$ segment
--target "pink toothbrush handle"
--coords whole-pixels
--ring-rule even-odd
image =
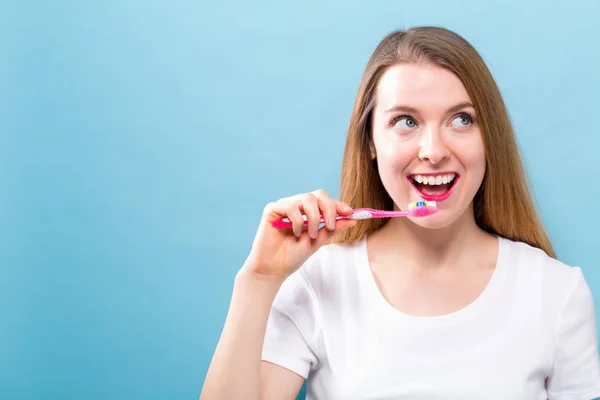
[[[348,219],[361,220],[373,218],[386,218],[411,216],[416,217],[422,217],[434,214],[438,211],[435,202],[425,203],[427,202],[418,202],[409,204],[409,209],[404,211],[386,211],[367,208],[358,208],[354,209],[352,214],[346,215],[337,214],[336,220],[346,220]],[[276,228],[289,228],[293,227],[293,223],[287,218],[282,218],[272,223],[272,226]],[[303,226],[307,226],[308,224],[307,218],[304,214],[303,217],[304,221]],[[322,214],[320,214],[320,224],[324,224],[325,222]]]
[[[291,221],[287,218],[282,218],[272,223],[272,226],[276,228],[291,228],[293,225]],[[337,215],[336,220],[348,219],[347,217],[339,215]],[[322,214],[320,214],[320,223],[325,223],[324,219]],[[307,226],[308,222],[305,216],[303,216],[304,220],[304,222],[303,226]]]

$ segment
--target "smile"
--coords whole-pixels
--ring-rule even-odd
[[[422,198],[427,201],[442,201],[448,198],[451,194],[454,186],[459,179],[459,175],[453,172],[447,172],[449,173],[427,174],[415,174],[408,176],[408,179],[411,184],[417,191]]]

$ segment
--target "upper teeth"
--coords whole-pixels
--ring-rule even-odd
[[[455,177],[455,173],[450,173],[452,174],[433,176],[413,175],[411,178],[420,183],[431,185],[439,185],[448,183],[453,181]]]

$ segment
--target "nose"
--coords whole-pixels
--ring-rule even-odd
[[[449,157],[449,151],[444,142],[440,130],[434,127],[431,127],[426,130],[421,138],[419,154],[419,158],[423,161],[427,161],[433,164],[437,164]]]

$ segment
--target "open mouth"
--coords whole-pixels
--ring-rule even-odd
[[[459,179],[459,175],[455,173],[445,173],[441,174],[428,174],[424,175],[420,174],[409,175],[408,180],[419,193],[422,198],[428,201],[442,201],[449,197],[452,192],[452,190],[456,183]]]

